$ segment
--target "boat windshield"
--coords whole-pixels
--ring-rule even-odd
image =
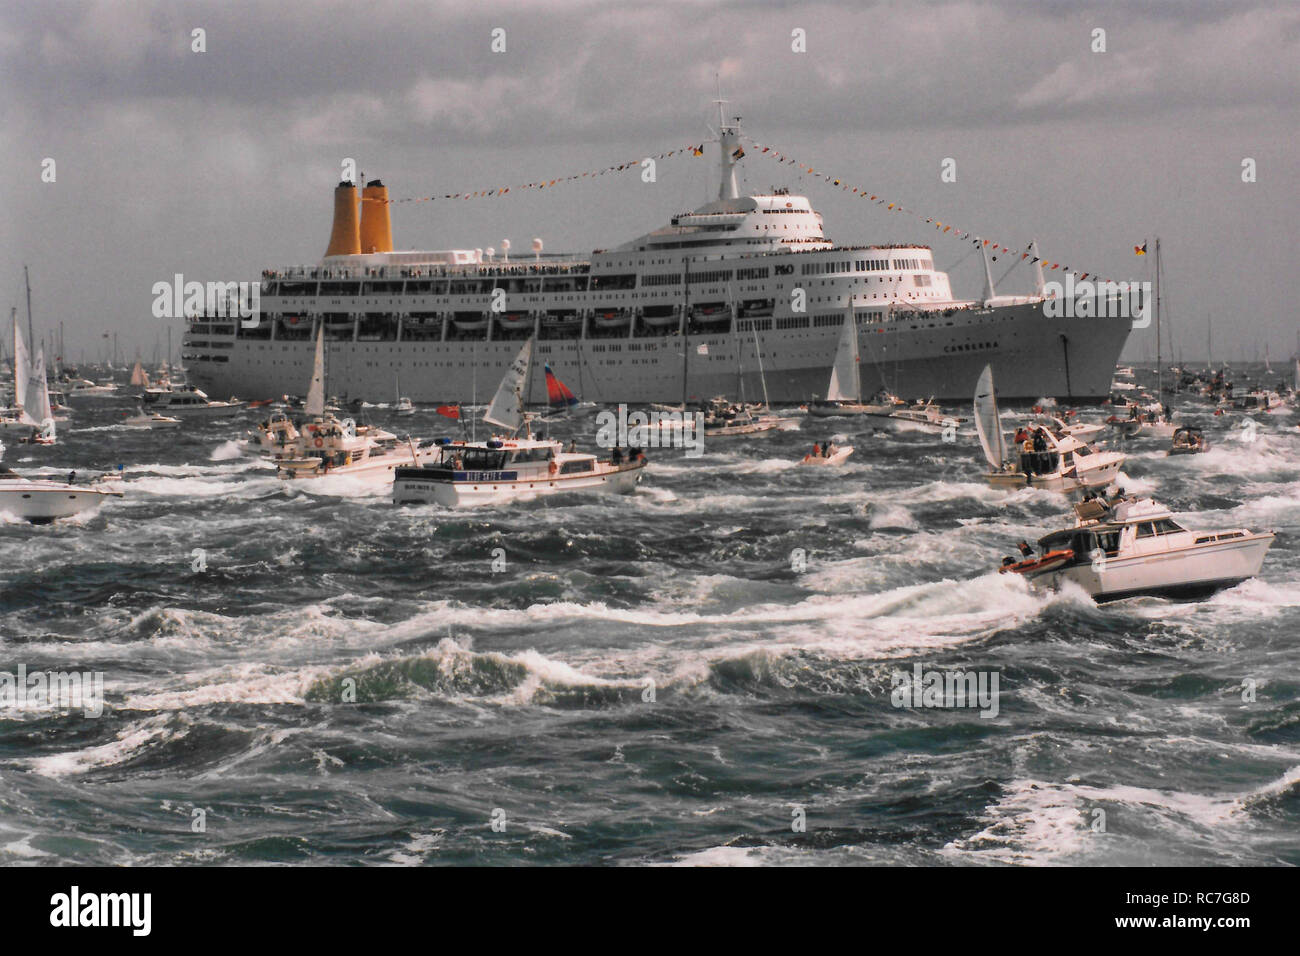
[[[443,448],[440,464],[458,471],[492,471],[501,470],[505,463],[507,454],[504,450],[494,449],[454,447]]]

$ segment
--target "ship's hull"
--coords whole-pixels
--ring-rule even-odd
[[[1098,402],[1108,397],[1115,365],[1131,328],[1130,319],[1047,317],[1038,303],[988,309],[962,309],[901,317],[858,327],[863,389],[884,387],[906,400],[931,399],[952,403],[969,402],[985,364],[992,365],[1002,401],[1055,397],[1073,403]],[[691,334],[684,363],[680,335],[621,338],[538,340],[535,356],[585,400],[600,403],[680,402],[684,389],[692,402],[720,395],[753,400],[766,396],[772,403],[799,403],[826,392],[840,329],[824,326],[750,333]],[[421,403],[480,402],[489,399],[519,349],[520,341],[326,341],[328,392],[366,401],[387,401],[397,378],[413,401]],[[315,347],[308,338],[286,341],[232,337],[219,353],[193,355],[188,369],[192,380],[207,392],[257,399],[307,391]],[[547,401],[544,377],[532,375],[527,400],[540,405]]]

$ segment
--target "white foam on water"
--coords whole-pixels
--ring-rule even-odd
[[[31,758],[23,758],[18,761],[34,772],[49,777],[60,777],[84,773],[97,768],[111,766],[121,762],[152,743],[170,738],[173,732],[167,727],[165,715],[143,721],[125,729],[111,742],[57,754]]]

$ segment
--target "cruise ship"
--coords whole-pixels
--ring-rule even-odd
[[[496,250],[395,251],[387,190],[381,181],[336,186],[332,235],[319,263],[263,272],[258,322],[199,315],[188,319],[183,355],[191,380],[212,394],[258,400],[279,396],[312,374],[314,333],[324,326],[330,392],[348,400],[388,401],[398,380],[414,402],[480,402],[488,398],[526,338],[535,337],[537,355],[586,402],[698,402],[717,396],[802,404],[824,392],[844,321],[857,325],[863,389],[883,388],[905,399],[968,400],[985,365],[993,366],[1003,402],[1053,397],[1076,403],[1105,400],[1132,321],[1122,317],[1049,317],[1043,307],[1041,266],[1035,295],[996,295],[986,257],[984,295],[974,300],[954,299],[947,274],[936,270],[930,246],[909,244],[842,246],[829,240],[809,199],[775,187],[769,194],[738,195],[735,166],[743,152],[738,120],[720,125],[718,198],[616,248],[579,256],[544,253],[539,239],[524,258],[511,257],[508,242]],[[545,384],[538,375],[529,383],[528,403],[546,402]]]

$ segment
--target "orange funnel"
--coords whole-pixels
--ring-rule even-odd
[[[387,189],[380,180],[373,180],[367,183],[363,191],[360,233],[361,253],[374,253],[391,252],[393,248],[392,234]]]
[[[336,188],[334,196],[334,216],[332,232],[325,256],[356,255],[361,252],[360,234],[357,213],[357,191],[354,184],[345,181],[340,183]]]

